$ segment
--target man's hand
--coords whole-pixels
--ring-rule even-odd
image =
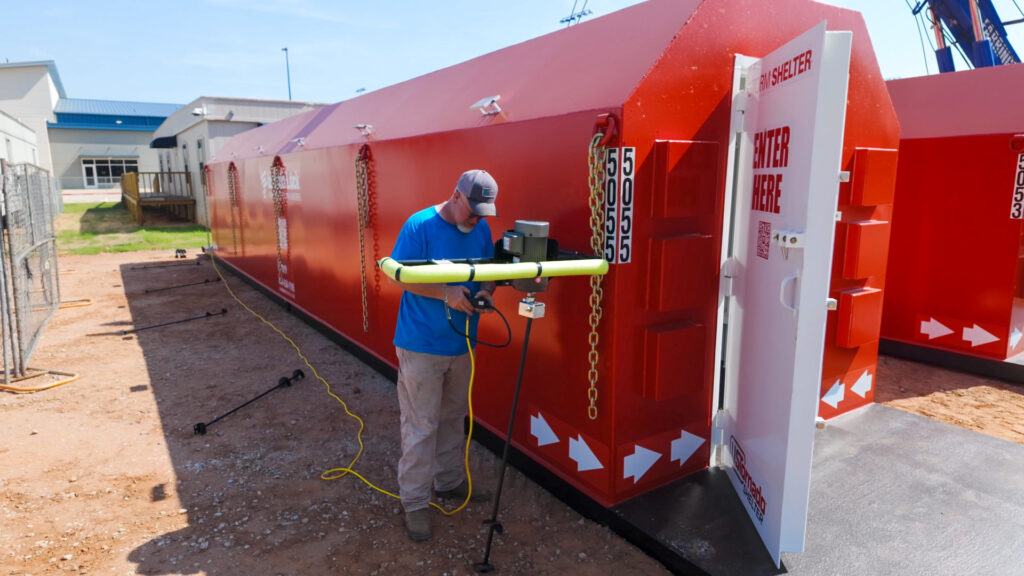
[[[443,290],[444,297],[450,309],[461,311],[470,315],[474,313],[475,309],[471,302],[468,298],[469,294],[469,289],[462,285],[444,285]]]
[[[478,300],[481,299],[487,302],[487,308],[483,309],[478,309],[479,312],[486,314],[494,312],[494,307],[493,296],[490,290],[484,289],[480,289],[473,298]]]

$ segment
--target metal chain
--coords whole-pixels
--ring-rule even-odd
[[[589,148],[589,186],[590,190],[589,203],[590,207],[591,247],[596,257],[603,257],[605,238],[604,217],[605,208],[604,181],[605,171],[604,164],[606,148],[598,145],[604,135],[599,133],[594,135]],[[597,384],[599,376],[597,367],[599,359],[598,345],[599,341],[598,327],[603,313],[601,304],[603,296],[602,275],[591,275],[590,280],[591,289],[590,302],[591,311],[589,318],[590,331],[588,339],[590,347],[588,358],[590,366],[588,373],[589,386],[588,391],[588,417],[592,420],[596,420],[598,416],[597,402],[598,394]]]
[[[369,332],[369,319],[367,293],[365,250],[365,229],[369,224],[368,171],[369,148],[364,145],[357,154],[355,165],[356,187],[358,218],[358,228],[360,263],[362,312],[364,334]]]
[[[367,222],[372,231],[372,244],[374,276],[374,291],[378,298],[381,290],[381,272],[380,267],[374,264],[380,260],[379,243],[379,233],[377,204],[376,197],[376,188],[375,169],[373,157],[371,149],[366,145],[366,190],[368,209],[368,215]]]
[[[228,182],[229,208],[231,220],[231,224],[233,248],[233,254],[238,255],[238,234],[236,216],[237,206],[237,186],[238,174],[236,166],[232,163],[229,167],[228,174]]]
[[[275,161],[270,168],[271,176],[272,196],[275,218],[275,231],[277,250],[277,269],[279,286],[284,278],[284,274],[282,268],[284,264],[282,256],[282,250],[280,228],[281,222],[286,216],[286,200],[282,192],[282,172],[283,164]]]

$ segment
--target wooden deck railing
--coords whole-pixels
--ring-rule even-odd
[[[123,174],[120,182],[123,200],[126,207],[140,226],[144,223],[143,207],[154,206],[166,210],[175,215],[194,222],[195,201],[191,180],[187,172],[132,172]]]

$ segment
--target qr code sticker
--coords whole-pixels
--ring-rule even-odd
[[[758,232],[757,251],[757,255],[762,258],[768,260],[770,251],[771,225],[769,222],[763,221],[759,221]]]

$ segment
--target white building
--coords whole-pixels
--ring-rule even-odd
[[[36,134],[32,129],[0,110],[0,158],[10,163],[29,163],[38,165],[38,146]]]
[[[125,172],[188,172],[196,202],[195,214],[197,223],[209,225],[203,169],[207,160],[231,137],[252,128],[325,106],[319,103],[215,97],[201,97],[186,105],[67,98],[54,61],[0,63],[0,157],[13,162],[31,162],[49,171],[63,192],[97,188],[115,188]]]
[[[171,172],[178,171],[188,172],[196,198],[196,222],[205,225],[209,225],[208,208],[206,201],[204,168],[207,159],[217,152],[226,141],[235,135],[250,129],[320,107],[324,104],[306,102],[215,97],[200,97],[168,116],[155,132],[150,146],[158,151],[158,170]]]
[[[118,187],[122,173],[129,172],[156,172],[159,167],[157,153],[149,147],[154,131],[181,105],[152,103],[61,98],[54,110],[56,121],[47,124],[54,175],[63,191]]]
[[[20,125],[29,129],[35,136],[36,161],[32,163],[52,172],[49,138],[47,134],[47,122],[54,122],[56,118],[54,110],[60,98],[66,97],[55,63],[51,61],[36,61],[32,62],[10,63],[0,63],[0,111]],[[4,138],[10,137],[13,150],[16,140],[13,134]],[[6,141],[0,154],[7,154]],[[31,161],[29,160],[15,159],[11,161]],[[16,139],[24,139],[23,135]]]
[[[11,162],[31,162],[50,172],[56,185],[62,190],[117,187],[122,173],[136,171],[158,171],[157,154],[148,147],[154,130],[181,105],[80,99],[67,98],[54,61],[0,63],[0,157],[11,158]]]

